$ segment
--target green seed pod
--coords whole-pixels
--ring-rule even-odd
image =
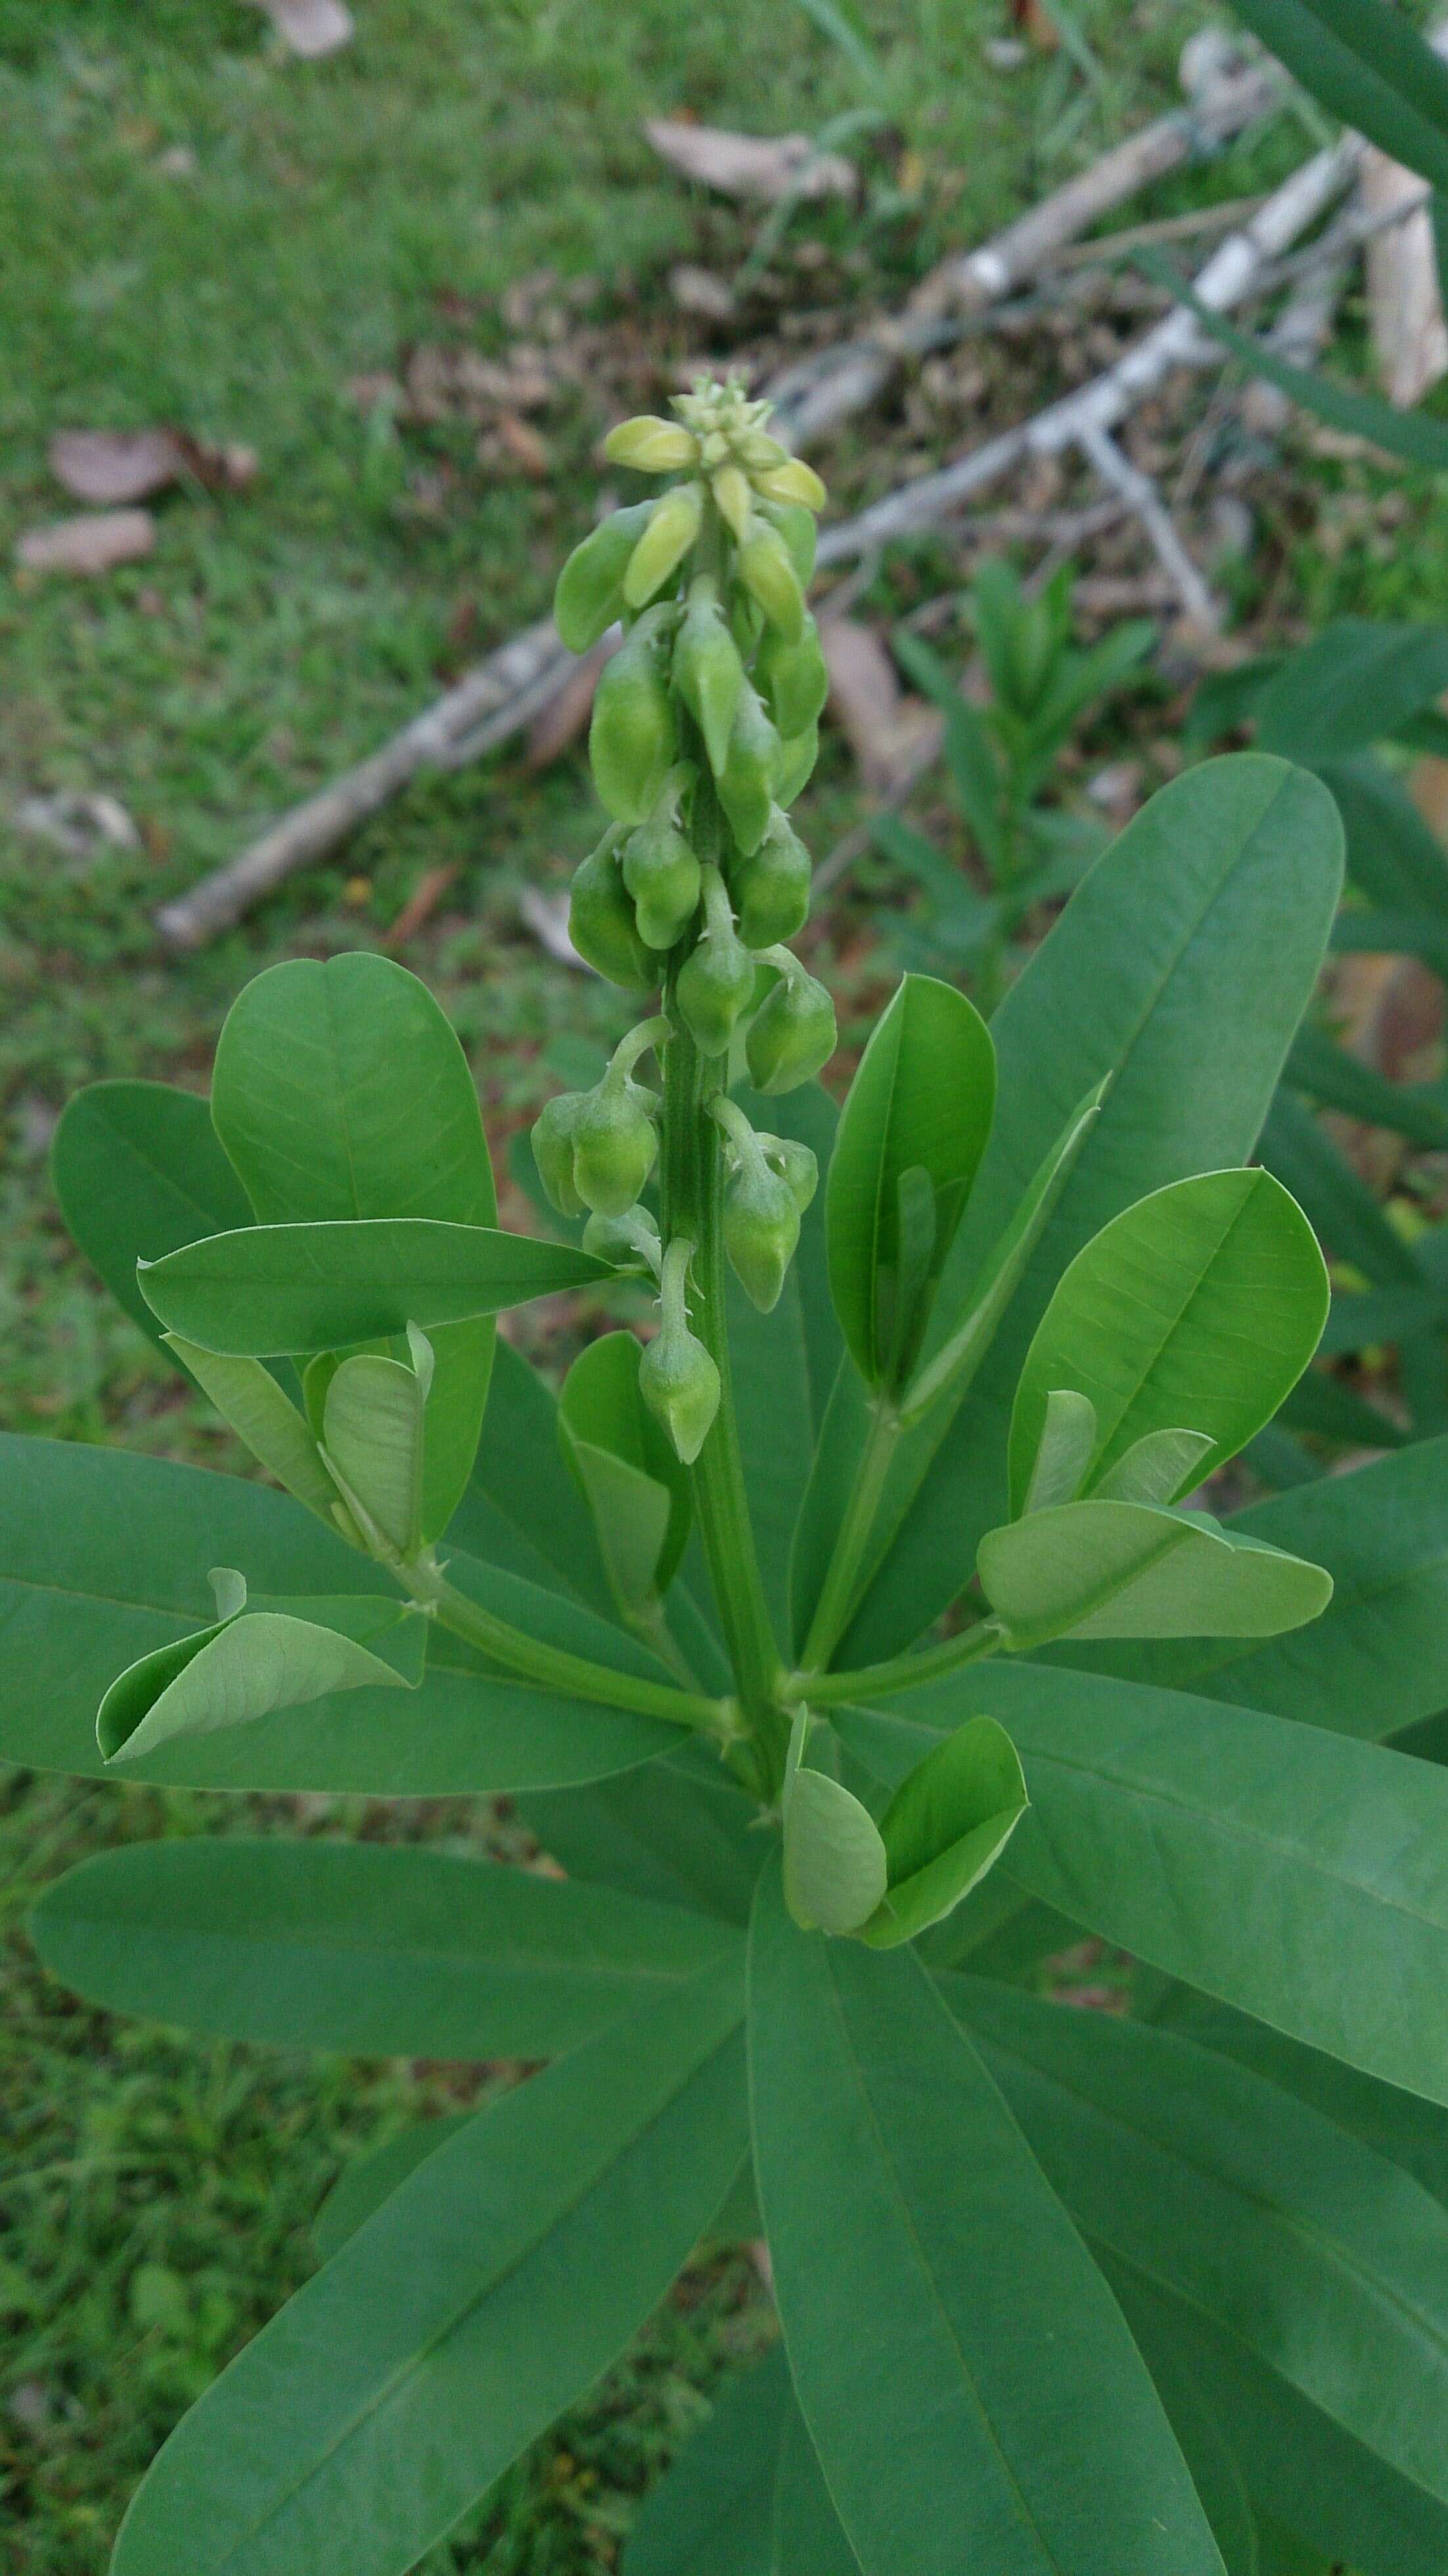
[[[783,812],[776,805],[756,852],[739,860],[730,875],[730,892],[737,914],[739,933],[744,945],[755,950],[793,939],[804,925],[810,910],[812,868],[808,851],[793,830]]]
[[[658,1225],[650,1211],[640,1204],[632,1207],[619,1216],[590,1215],[583,1231],[583,1249],[597,1258],[623,1266],[634,1266],[640,1259],[657,1274],[662,1259]]]
[[[697,1047],[709,1056],[726,1053],[737,1025],[754,1000],[755,965],[731,927],[724,935],[707,928],[679,971],[676,990],[679,1010]]]
[[[740,849],[747,854],[756,850],[770,819],[780,762],[780,739],[756,691],[746,678],[741,688],[725,766],[717,779],[718,796]]]
[[[723,1239],[730,1262],[752,1303],[762,1312],[769,1312],[777,1304],[800,1234],[800,1210],[787,1181],[770,1169],[762,1155],[743,1159],[726,1195],[723,1218]]]
[[[826,488],[815,471],[798,458],[786,457],[783,462],[754,470],[752,476],[756,490],[760,495],[777,503],[802,507],[813,514],[824,509],[827,498]]]
[[[647,526],[654,505],[647,501],[630,508],[620,509],[602,521],[567,558],[558,577],[554,599],[554,620],[564,647],[578,654],[590,649],[618,617],[623,605],[623,580],[632,552]]]
[[[777,728],[786,741],[807,731],[817,721],[828,697],[829,675],[814,618],[806,613],[800,637],[793,643],[786,642],[777,629],[767,627],[758,651],[754,675],[767,700]]]
[[[778,532],[784,540],[797,578],[802,588],[807,587],[814,570],[818,528],[811,510],[789,502],[761,500],[760,513]]]
[[[633,549],[623,579],[624,604],[637,610],[645,606],[673,575],[698,538],[703,518],[704,490],[697,481],[678,485],[660,497],[653,507],[649,523]]]
[[[724,767],[744,673],[740,652],[721,613],[716,588],[700,584],[691,598],[675,644],[672,667],[674,680],[703,737],[711,770],[717,776]]]
[[[668,793],[653,816],[625,842],[621,862],[624,882],[634,902],[639,937],[652,951],[673,948],[695,914],[700,899],[701,873],[698,858],[674,820]]]
[[[743,546],[749,534],[753,520],[753,498],[748,478],[737,464],[729,461],[711,475],[711,490],[720,512],[738,543]]]
[[[597,792],[606,809],[621,822],[635,825],[646,820],[661,792],[677,751],[676,722],[672,700],[659,665],[658,624],[665,612],[659,610],[643,618],[602,672],[594,700],[588,752]]]
[[[772,988],[751,1023],[745,1047],[752,1082],[766,1094],[788,1092],[814,1077],[828,1061],[836,1046],[836,1023],[832,999],[823,985],[797,967]]]
[[[615,825],[575,873],[570,896],[569,933],[577,953],[609,980],[629,989],[644,989],[657,980],[657,962],[639,937],[634,910],[620,873],[617,850],[624,833]]]
[[[818,724],[812,723],[801,732],[781,742],[779,765],[775,788],[775,802],[783,809],[794,802],[813,773],[818,757]]]
[[[797,1140],[759,1133],[758,1141],[767,1162],[789,1187],[801,1216],[809,1207],[816,1193],[819,1175],[817,1158],[808,1146]]]
[[[738,562],[739,577],[770,623],[789,644],[798,643],[803,632],[805,609],[802,587],[787,544],[777,529],[758,521],[740,550]]]
[[[654,1416],[665,1429],[681,1462],[691,1465],[698,1456],[719,1408],[721,1390],[718,1370],[708,1351],[683,1322],[666,1319],[657,1336],[644,1348],[639,1365],[639,1389]]]
[[[537,1170],[550,1204],[562,1215],[573,1218],[584,1213],[584,1203],[577,1190],[574,1178],[574,1130],[578,1112],[586,1096],[578,1091],[561,1094],[548,1102],[532,1127],[531,1142]]]
[[[611,462],[646,472],[678,471],[694,464],[699,457],[699,441],[691,430],[658,416],[638,415],[610,429],[604,443],[605,452]]]
[[[658,1142],[653,1113],[657,1108],[656,1096],[630,1079],[608,1075],[578,1102],[571,1121],[574,1186],[582,1202],[597,1215],[618,1218],[632,1208],[648,1179],[657,1156]]]

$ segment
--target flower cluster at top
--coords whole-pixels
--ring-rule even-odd
[[[783,1093],[819,1073],[836,1045],[832,1000],[787,947],[808,918],[812,863],[787,814],[814,767],[828,674],[806,598],[824,485],[763,426],[770,410],[734,385],[704,381],[672,402],[677,418],[639,417],[614,428],[605,445],[613,463],[673,478],[660,494],[607,516],[564,564],[554,601],[558,632],[570,650],[586,652],[617,624],[624,632],[598,683],[588,744],[594,783],[612,823],[573,879],[569,928],[577,951],[605,977],[634,990],[663,986],[663,1010],[628,1033],[594,1090],[553,1099],[534,1127],[533,1146],[543,1184],[560,1213],[591,1212],[585,1243],[609,1257],[645,1261],[660,1278],[663,1327],[641,1363],[641,1387],[685,1458],[697,1456],[719,1402],[715,1365],[687,1327],[685,1300],[693,1243],[667,1247],[640,1199],[658,1156],[659,1097],[634,1077],[640,1060],[682,1035],[722,1073],[703,1107],[721,1132],[730,1174],[723,1215],[723,1244],[746,1291],[766,1311],[777,1300],[817,1175],[806,1147],[755,1131],[726,1090],[731,1057],[762,1093]]]

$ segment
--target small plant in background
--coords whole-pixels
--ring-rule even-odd
[[[351,2052],[546,2062],[485,2109],[423,2124],[350,2170],[319,2222],[320,2269],[184,2418],[130,2504],[115,2551],[120,2576],[402,2576],[622,2351],[702,2240],[768,2237],[783,2349],[740,2378],[640,2514],[627,2576],[769,2564],[881,2576],[1250,2576],[1270,2520],[1370,2566],[1384,2527],[1436,2565],[1448,2549],[1448,2042],[1448,1780],[1379,1740],[1448,1698],[1448,1654],[1428,1615],[1422,1522],[1444,1512],[1441,1446],[1219,1520],[1184,1499],[1269,1422],[1312,1358],[1328,1303],[1322,1257],[1300,1208],[1249,1156],[1319,967],[1340,884],[1341,829],[1324,785],[1278,758],[1214,760],[1153,799],[1091,873],[987,1025],[950,985],[907,975],[874,1031],[839,1116],[816,1080],[834,1042],[830,998],[791,954],[810,891],[788,808],[812,764],[821,667],[803,596],[818,488],[735,389],[709,385],[613,436],[618,460],[677,480],[589,537],[559,581],[558,622],[580,648],[623,616],[590,744],[610,827],[574,884],[578,945],[647,1007],[594,1082],[554,1100],[534,1131],[539,1175],[583,1246],[500,1231],[475,1090],[450,1026],[417,980],[376,955],[283,964],[245,988],[222,1030],[210,1102],[154,1084],[101,1084],[71,1103],[56,1141],[57,1187],[78,1238],[134,1316],[209,1395],[274,1481],[268,1486],[45,1439],[0,1442],[0,1746],[9,1758],[118,1778],[405,1797],[508,1792],[559,1871],[545,1875],[398,1844],[200,1837],[114,1851],[57,1881],[33,1918],[41,1957],[83,1994],[203,2030]],[[559,1290],[639,1293],[657,1304],[653,1335],[603,1334],[552,1391],[494,1332],[499,1310]],[[1059,2010],[1023,1990],[1022,1972],[1084,1928],[1144,1961],[1132,2019]]]
[[[875,844],[924,889],[927,908],[899,934],[907,962],[965,973],[986,1011],[994,1006],[1010,969],[1012,941],[1032,907],[1068,893],[1107,839],[1102,826],[1045,801],[1062,753],[1084,718],[1135,678],[1154,640],[1154,627],[1141,620],[1120,625],[1090,649],[1074,643],[1073,570],[1064,564],[1033,596],[1004,558],[989,558],[980,565],[964,601],[989,686],[983,702],[974,704],[927,643],[903,630],[893,647],[904,670],[943,715],[945,762],[988,892],[971,887],[926,837],[893,814],[875,821]]]

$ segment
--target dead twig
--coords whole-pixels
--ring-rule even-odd
[[[1169,579],[1188,618],[1212,632],[1220,628],[1223,612],[1178,534],[1178,530],[1152,479],[1134,465],[1103,427],[1088,419],[1080,432],[1079,445],[1103,481],[1116,493],[1139,522]]]

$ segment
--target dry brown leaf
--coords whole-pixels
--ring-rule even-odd
[[[429,920],[444,895],[448,892],[460,872],[458,862],[448,862],[433,866],[424,872],[382,941],[383,948],[394,954],[408,943]]]
[[[254,450],[238,445],[211,445],[174,426],[160,425],[137,431],[75,430],[57,432],[50,441],[46,456],[53,476],[73,497],[99,507],[111,508],[146,500],[182,478],[196,479],[211,488],[245,489],[255,477],[258,462]]]
[[[140,508],[99,512],[52,522],[23,533],[16,543],[15,559],[19,567],[30,572],[58,572],[94,577],[149,554],[155,542],[155,523],[150,513]]]
[[[504,409],[498,413],[493,436],[514,464],[530,479],[540,480],[546,477],[551,467],[550,451],[540,434],[514,412]]]
[[[1421,179],[1371,146],[1363,154],[1360,185],[1365,212],[1387,225],[1366,244],[1366,269],[1369,325],[1379,376],[1391,404],[1409,409],[1448,372],[1448,337],[1439,282],[1431,218],[1426,205],[1396,222],[1387,221],[1399,206],[1422,195]]]
[[[897,669],[884,641],[871,627],[849,617],[825,617],[820,620],[820,640],[830,678],[829,707],[847,736],[861,771],[862,782],[870,794],[888,796],[900,779],[920,767],[943,736],[943,719],[921,699],[903,694]]]
[[[692,263],[678,263],[669,272],[669,288],[672,299],[678,310],[710,320],[728,320],[735,313],[737,300],[734,290],[727,281],[712,271]]]
[[[599,675],[622,641],[621,632],[615,627],[568,670],[560,688],[535,717],[527,735],[526,768],[533,773],[547,767],[570,747],[588,724]]]
[[[355,24],[343,0],[254,0],[254,4],[262,9],[291,50],[304,59],[317,59],[338,49],[355,36]]]
[[[812,201],[831,196],[854,198],[860,184],[854,166],[840,155],[818,152],[810,137],[799,133],[765,139],[679,120],[646,119],[644,134],[657,153],[686,177],[730,197],[775,203],[788,196]]]
[[[555,378],[537,350],[519,345],[503,361],[491,360],[472,349],[421,343],[408,350],[403,367],[403,417],[417,424],[432,424],[460,417],[487,423],[506,411],[516,416],[542,407],[554,392]],[[355,383],[370,388],[390,385],[390,379],[362,378]]]

